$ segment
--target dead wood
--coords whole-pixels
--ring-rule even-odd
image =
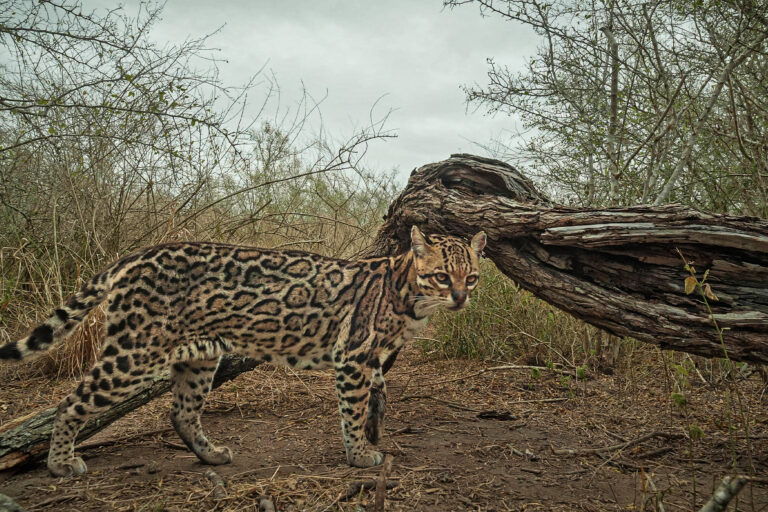
[[[733,477],[726,476],[713,494],[712,498],[700,509],[700,512],[720,512],[725,511],[731,500],[736,497],[748,481],[747,477],[739,476]]]
[[[4,494],[0,494],[0,512],[25,512],[25,509],[21,508],[14,500]]]
[[[395,431],[387,435],[391,437],[399,435],[417,434],[421,434],[425,431],[421,428],[410,426],[406,426]]]
[[[55,406],[41,411],[37,411],[16,419],[0,427],[0,470],[14,468],[45,457],[48,450],[53,421],[56,411]],[[158,377],[143,391],[128,398],[88,421],[77,437],[79,441],[89,438],[106,427],[119,418],[170,390],[170,380],[166,375]],[[252,370],[260,363],[256,360],[240,357],[224,357],[214,379],[213,387],[215,388],[244,372]]]
[[[378,483],[377,480],[371,480],[359,480],[351,482],[346,489],[337,499],[337,501],[346,501],[357,496],[361,491],[375,489]],[[395,488],[400,484],[395,480],[387,480],[386,485],[386,489],[389,490]]]
[[[392,469],[393,457],[388,453],[385,457],[380,473],[377,480],[374,502],[374,512],[384,512],[384,508],[386,496],[387,484],[387,479]]]
[[[598,448],[561,449],[556,449],[551,445],[551,452],[556,455],[564,455],[568,456],[588,454],[597,454],[614,451],[622,450],[642,443],[653,438],[675,439],[682,437],[683,434],[655,431],[632,440],[610,446]]]
[[[476,415],[477,418],[482,419],[493,419],[501,421],[513,421],[517,419],[517,417],[506,411],[486,410],[487,411],[482,411]]]
[[[227,493],[224,481],[221,476],[211,469],[205,470],[204,476],[210,480],[213,485],[212,494],[214,498],[218,500],[223,499],[227,497]]]
[[[392,204],[372,248],[370,254],[393,254],[409,248],[409,228],[415,224],[425,232],[469,237],[483,229],[489,236],[486,254],[502,272],[545,301],[617,336],[629,336],[667,348],[712,357],[723,357],[723,347],[699,294],[684,294],[684,280],[687,276],[677,249],[694,265],[700,277],[709,269],[708,282],[720,300],[711,304],[717,322],[727,330],[724,339],[729,356],[735,360],[768,364],[768,239],[768,222],[759,219],[711,214],[678,205],[607,208],[579,208],[556,205],[534,187],[521,173],[503,162],[467,155],[453,155],[450,159],[424,166],[413,172],[407,187]]]

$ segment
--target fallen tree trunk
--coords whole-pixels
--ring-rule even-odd
[[[16,467],[44,458],[47,454],[56,408],[52,407],[14,420],[0,427],[0,471]],[[128,398],[88,421],[78,435],[77,442],[81,442],[99,432],[116,420],[170,390],[170,382],[167,374],[159,377],[145,390]],[[260,363],[254,359],[230,356],[223,358],[216,373],[212,387],[216,388],[240,374],[255,368]]]
[[[730,359],[768,364],[768,223],[760,219],[709,214],[677,205],[595,209],[555,205],[514,168],[500,161],[465,155],[454,155],[448,160],[423,166],[412,173],[408,185],[390,207],[371,254],[393,254],[409,248],[409,228],[415,224],[425,232],[451,234],[468,238],[481,229],[489,235],[485,253],[502,272],[545,301],[617,336],[629,336],[667,348],[712,357],[722,357],[725,351],[699,293],[685,294],[684,281],[688,275],[678,249],[695,268],[700,278],[709,269],[708,281],[720,301],[710,303],[717,323],[724,329],[724,344]]]

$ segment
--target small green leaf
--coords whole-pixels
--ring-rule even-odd
[[[701,428],[697,425],[690,425],[689,428],[689,433],[688,431],[689,436],[693,441],[697,441],[703,438],[704,434]]]

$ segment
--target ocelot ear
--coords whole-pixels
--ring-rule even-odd
[[[486,245],[487,238],[485,232],[481,231],[474,235],[470,243],[471,248],[475,251],[478,255],[481,254]]]
[[[424,256],[427,252],[428,245],[425,238],[423,234],[416,225],[413,225],[411,229],[411,247],[415,255],[420,256]]]

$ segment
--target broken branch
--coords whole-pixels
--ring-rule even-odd
[[[600,448],[561,449],[556,449],[551,444],[552,453],[556,455],[565,455],[569,456],[587,454],[597,454],[614,451],[619,451],[644,442],[653,438],[658,438],[673,439],[682,437],[682,434],[655,431],[632,440],[614,445]]]

